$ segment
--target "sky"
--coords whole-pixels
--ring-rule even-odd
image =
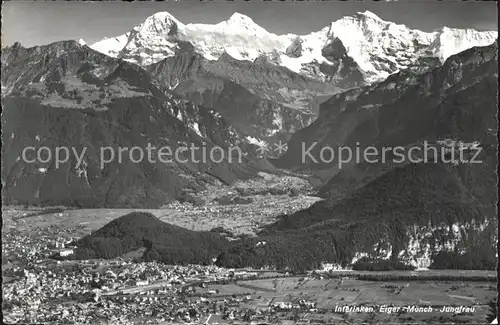
[[[10,45],[17,41],[26,46],[42,45],[61,40],[84,39],[89,45],[105,37],[114,37],[127,32],[153,14],[160,11],[167,11],[184,23],[216,23],[228,19],[235,11],[249,16],[258,24],[271,32],[278,34],[292,33],[297,34],[305,34],[319,30],[339,18],[361,11],[372,11],[383,19],[425,31],[430,31],[443,26],[458,28],[473,28],[479,30],[498,30],[497,6],[495,2],[474,1],[432,0],[407,0],[374,2],[370,1],[363,2],[355,0],[345,1],[265,1],[261,0],[239,1],[214,0],[210,1],[186,0],[172,0],[164,2],[123,2],[41,1],[23,1],[2,2],[2,47]]]

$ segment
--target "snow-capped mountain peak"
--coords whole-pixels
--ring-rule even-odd
[[[243,14],[235,12],[229,19],[221,22],[215,25],[202,25],[207,29],[213,29],[218,27],[228,29],[223,32],[227,33],[231,33],[235,34],[240,33],[257,33],[257,35],[261,37],[265,37],[271,34],[266,30],[257,24],[249,17]],[[194,28],[202,26],[201,24],[192,24],[191,26]]]
[[[354,15],[365,19],[370,19],[378,21],[384,21],[379,16],[372,12],[367,10],[367,11],[362,12],[358,12]]]
[[[253,20],[249,17],[243,14],[236,12],[229,18],[229,20],[227,21],[232,22],[246,24],[255,24]]]
[[[149,22],[156,21],[172,21],[179,22],[173,15],[168,12],[164,11],[160,12],[158,12],[148,17],[145,22],[151,21]]]
[[[330,26],[331,29],[340,28],[341,26],[347,28],[360,30],[364,33],[374,33],[387,28],[392,24],[396,25],[391,22],[383,20],[375,14],[369,11],[363,12],[358,12],[350,16],[346,16],[339,19],[331,23]]]
[[[160,35],[167,35],[171,32],[172,28],[176,28],[178,24],[183,25],[174,16],[167,12],[159,12],[149,17],[140,25],[135,27],[134,30],[136,30],[140,33],[154,33]]]

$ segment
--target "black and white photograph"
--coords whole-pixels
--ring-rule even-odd
[[[2,2],[1,34],[2,324],[498,324],[498,187],[498,9],[495,1],[410,0],[364,1],[205,1],[191,0],[151,1],[52,1],[16,0]]]

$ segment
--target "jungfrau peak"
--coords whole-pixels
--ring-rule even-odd
[[[382,19],[380,17],[373,13],[367,10],[367,11],[360,13],[362,12],[358,12],[357,15],[361,15],[367,18],[369,18],[375,20],[382,21]]]
[[[339,38],[346,49],[347,53],[359,66],[367,81],[372,82],[385,78],[395,72],[421,65],[421,59],[436,58],[442,63],[449,57],[474,46],[485,46],[494,43],[498,32],[480,32],[473,30],[443,28],[439,30],[429,33],[407,28],[406,26],[383,20],[373,13],[367,11],[342,18],[332,23],[327,36],[328,42]]]
[[[148,17],[143,24],[137,26],[130,32],[115,38],[105,39],[92,45],[93,49],[114,57],[118,57],[143,66],[152,64],[179,52],[179,42],[188,42],[207,60],[218,60],[222,54],[226,53],[238,60],[253,61],[260,57],[271,56],[275,60],[269,60],[296,72],[324,80],[339,81],[339,78],[348,78],[349,73],[357,73],[367,83],[375,82],[404,69],[421,69],[423,61],[438,65],[450,56],[471,47],[491,45],[497,37],[497,31],[480,32],[475,30],[442,28],[430,33],[412,29],[405,26],[386,21],[369,11],[365,11],[341,18],[318,31],[305,35],[286,34],[278,35],[269,32],[254,22],[251,18],[239,13],[234,13],[229,19],[216,24],[184,24],[167,12],[161,12]]]

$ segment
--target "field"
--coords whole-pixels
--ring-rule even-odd
[[[238,196],[239,191],[247,191],[249,187],[254,191],[276,188],[283,192],[293,188],[306,192],[310,191],[309,183],[300,178],[284,176],[277,177],[262,173],[262,179],[237,183],[230,187],[213,186],[198,194],[207,203],[200,207],[189,203],[182,204],[177,202],[167,205],[160,209],[63,209],[57,213],[44,214],[22,218],[25,215],[30,215],[38,212],[43,213],[44,209],[16,207],[4,208],[2,212],[3,216],[4,230],[13,228],[22,232],[29,232],[37,227],[43,228],[52,225],[64,228],[72,228],[80,226],[80,236],[85,235],[101,227],[116,218],[134,211],[143,211],[152,213],[162,221],[186,228],[190,230],[210,230],[216,227],[222,227],[236,234],[253,234],[264,225],[274,222],[279,215],[299,210],[307,207],[320,199],[318,197],[303,195],[292,197],[286,194],[273,195],[267,194],[248,195],[244,198],[250,198],[253,202],[246,204],[234,204],[222,205],[217,203],[216,199],[225,196]]]
[[[71,228],[83,225],[80,235],[85,235],[103,226],[112,220],[133,211],[143,211],[152,213],[162,221],[183,227],[192,230],[209,230],[216,227],[223,227],[236,235],[241,234],[253,234],[262,226],[273,222],[279,214],[287,211],[293,206],[301,205],[305,207],[318,200],[314,197],[308,197],[292,198],[286,195],[270,197],[261,196],[250,204],[238,205],[209,205],[198,207],[187,204],[172,204],[161,209],[150,210],[146,209],[93,209],[67,210],[63,212],[18,219],[15,218],[27,213],[34,213],[36,209],[13,208],[3,210],[3,220],[5,229],[14,228],[20,231],[27,232],[36,227],[46,227],[50,225],[56,225],[63,228]]]
[[[419,322],[442,322],[443,318],[451,322],[468,322],[479,323],[484,322],[488,309],[486,304],[496,296],[496,285],[491,282],[471,282],[427,281],[395,282],[362,281],[345,277],[340,285],[338,279],[304,279],[297,277],[243,281],[238,281],[234,284],[224,285],[210,285],[204,290],[208,291],[217,289],[220,293],[213,297],[236,294],[251,295],[252,299],[247,302],[241,307],[254,308],[266,308],[274,303],[286,302],[295,303],[301,300],[316,302],[316,308],[321,311],[316,314],[304,312],[302,316],[309,320],[325,320],[366,321],[399,323],[404,321]],[[432,306],[434,312],[411,312],[389,313],[379,311],[381,305],[396,306]],[[375,307],[375,313],[353,312],[349,313],[335,312],[335,306],[340,307],[345,306],[371,306]],[[440,312],[443,306],[463,306],[476,307],[473,313],[455,314],[451,312]],[[403,286],[404,288],[400,293],[394,293],[392,287]]]

